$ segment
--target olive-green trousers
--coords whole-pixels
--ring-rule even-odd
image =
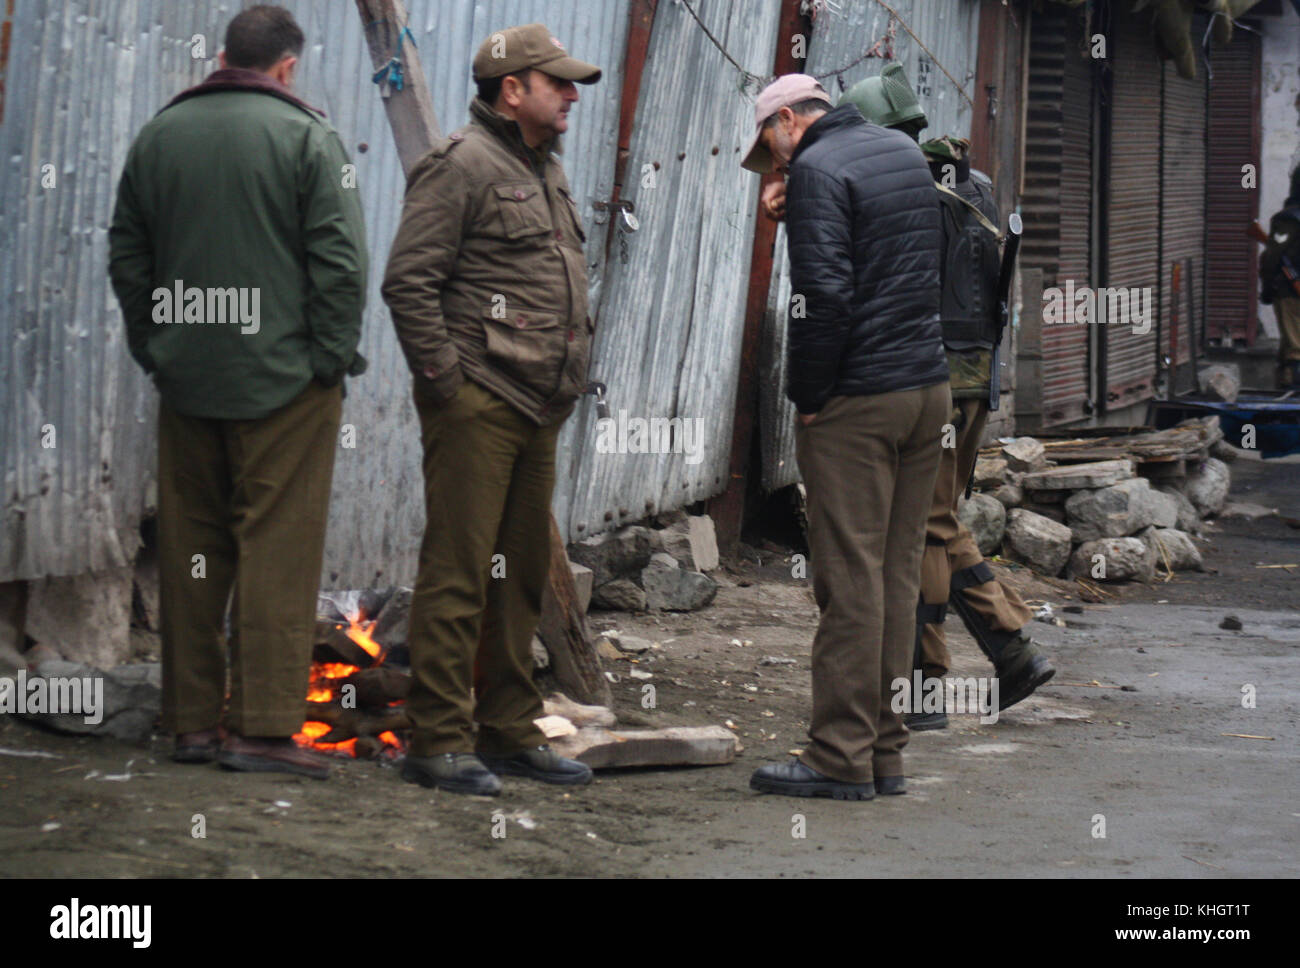
[[[922,564],[921,599],[928,605],[940,605],[950,601],[952,575],[985,561],[972,534],[957,518],[957,508],[978,457],[979,447],[989,412],[987,399],[964,398],[954,401],[955,446],[942,449],[932,504],[927,522],[927,543]],[[996,580],[968,586],[958,592],[989,631],[1015,633],[1031,621],[1033,615],[1015,591]],[[947,672],[951,662],[944,631],[945,623],[925,623],[921,642],[921,667],[926,677],[943,677]]]
[[[555,478],[555,450],[560,424],[537,426],[496,395],[467,379],[449,402],[439,406],[416,392],[415,401],[422,429],[426,522],[410,616],[409,643],[413,681],[407,707],[414,728],[410,753],[421,757],[453,752],[514,753],[546,742],[533,720],[542,715],[542,698],[533,680],[531,641],[536,631],[550,567],[550,504]]]
[[[800,758],[807,766],[834,779],[855,784],[903,773],[902,750],[909,738],[900,714],[892,711],[893,681],[910,675],[925,526],[940,456],[941,430],[952,408],[948,382],[928,387],[866,396],[833,396],[809,425],[796,428],[797,461],[807,492],[808,536],[820,622],[812,647],[813,707],[808,745]]]
[[[223,420],[183,416],[162,403],[159,416],[159,545],[163,681],[163,728],[179,734],[218,726],[226,696],[228,644],[231,672],[226,727],[243,736],[289,737],[302,727],[330,491],[341,408],[341,390],[311,382],[299,396],[268,417],[255,420]],[[223,622],[232,591],[229,640],[223,634]]]

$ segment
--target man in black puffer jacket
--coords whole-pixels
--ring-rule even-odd
[[[808,528],[820,622],[813,646],[813,710],[808,746],[797,760],[758,768],[750,781],[753,789],[790,795],[869,799],[876,793],[902,793],[906,729],[891,703],[894,682],[909,675],[926,518],[938,468],[942,427],[951,410],[947,365],[941,340],[939,271],[942,247],[940,217],[932,177],[921,150],[905,134],[867,123],[852,104],[832,109],[824,88],[808,75],[787,75],[770,84],[758,97],[755,135],[743,163],[750,171],[788,171],[786,213],[792,289],[789,319],[788,395],[798,410],[797,457],[808,496]]]

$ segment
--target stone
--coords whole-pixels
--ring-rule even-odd
[[[1069,528],[1044,516],[1022,508],[1017,508],[1008,513],[1003,549],[1009,558],[1027,565],[1040,574],[1056,576],[1069,558],[1072,539],[1072,534]]]
[[[1215,364],[1198,370],[1198,377],[1204,396],[1211,400],[1229,403],[1235,403],[1240,390],[1239,368],[1233,365]]]
[[[1133,464],[1128,458],[1066,465],[1023,475],[1021,483],[1025,488],[1040,490],[1073,490],[1106,487],[1135,476]]]
[[[1177,523],[1177,505],[1166,496],[1151,490],[1149,481],[1139,476],[1108,487],[1074,492],[1065,502],[1067,520],[1076,541],[1088,541],[1106,537],[1122,537],[1133,534],[1149,526],[1172,527]]]
[[[647,652],[653,647],[653,643],[649,640],[615,631],[609,631],[603,635],[613,644],[620,654],[641,654]]]
[[[698,516],[684,516],[661,531],[664,552],[676,559],[683,568],[695,571],[709,571],[719,567],[719,558],[715,528],[712,519],[706,515]]]
[[[25,632],[34,642],[54,645],[67,660],[102,668],[111,668],[128,659],[131,653],[129,629],[131,625],[134,567],[129,566],[98,573],[90,573],[69,577],[54,577],[29,581]]]
[[[1025,500],[1024,489],[1019,484],[1007,483],[993,490],[990,495],[1001,503],[1008,509],[1020,506]]]
[[[631,579],[616,579],[594,588],[590,607],[597,609],[625,611],[645,611],[647,607],[646,592]]]
[[[595,642],[595,650],[600,657],[606,661],[617,661],[623,659],[624,655],[607,635],[600,635]]]
[[[1046,451],[1044,445],[1034,437],[1024,436],[1015,439],[1002,447],[1001,452],[1010,470],[1021,472],[1033,472],[1042,469],[1047,463]]]
[[[617,579],[632,578],[645,568],[653,554],[664,551],[661,532],[639,525],[632,525],[585,539],[568,546],[569,560],[593,570],[593,587],[598,588]]]
[[[1243,630],[1243,624],[1237,616],[1229,614],[1224,617],[1218,627],[1225,630],[1238,631]]]
[[[409,633],[409,615],[413,592],[411,587],[399,586],[391,594],[379,612],[375,625],[371,631],[372,638],[387,649],[406,645]]]
[[[1173,527],[1187,533],[1194,533],[1200,530],[1200,517],[1196,509],[1180,489],[1170,486],[1164,486],[1157,489],[1173,502],[1177,509],[1176,520]]]
[[[1231,463],[1237,460],[1239,455],[1239,451],[1225,440],[1217,440],[1209,447],[1209,456],[1219,459],[1227,463]]]
[[[1113,537],[1086,541],[1078,547],[1071,559],[1071,570],[1077,576],[1094,580],[1113,582],[1128,580],[1148,582],[1154,577],[1157,554],[1153,546],[1137,537]],[[1101,556],[1101,562],[1094,560],[1097,555]]]
[[[1203,571],[1203,561],[1201,553],[1188,534],[1175,529],[1150,527],[1140,533],[1138,537],[1152,547],[1157,564],[1163,566],[1167,563],[1168,568],[1173,571]]]
[[[762,666],[792,666],[797,664],[797,660],[793,658],[781,656],[769,656],[762,657],[759,664]]]
[[[960,502],[957,511],[957,520],[972,533],[981,554],[987,556],[995,553],[1001,544],[1006,524],[1006,507],[992,495],[972,492],[971,497]]]
[[[534,670],[543,670],[549,668],[550,664],[550,658],[549,653],[538,636],[533,635],[530,646]]]
[[[581,613],[585,614],[589,609],[594,587],[594,573],[591,569],[579,564],[568,562],[573,579],[578,607]]]
[[[1007,461],[1001,458],[977,458],[974,474],[973,487],[987,489],[998,487],[1005,482],[1008,470]]]
[[[1269,508],[1253,502],[1226,502],[1219,516],[1223,518],[1243,518],[1247,520],[1256,520],[1263,517],[1274,516],[1279,513],[1277,508]]]
[[[127,741],[142,742],[150,737],[161,706],[161,668],[156,664],[140,664],[120,666],[109,673],[85,663],[46,659],[27,675],[47,679],[89,679],[102,681],[102,703],[95,723],[87,723],[85,713],[61,712],[24,713],[23,718],[63,733],[78,735],[106,735]]]
[[[681,568],[676,560],[666,553],[659,552],[653,555],[648,565],[642,570],[641,583],[645,591],[646,603],[649,608],[673,611],[692,611],[703,607],[711,602],[717,594],[718,583],[702,573]]]
[[[1218,514],[1225,505],[1230,485],[1230,471],[1225,463],[1215,458],[1208,458],[1193,467],[1189,467],[1184,492],[1191,503],[1203,517]]]

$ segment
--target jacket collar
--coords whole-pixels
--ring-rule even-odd
[[[474,97],[470,104],[471,120],[485,128],[508,146],[526,157],[535,158],[537,164],[544,164],[549,153],[562,154],[561,139],[558,135],[548,143],[544,143],[536,149],[530,148],[523,139],[522,131],[516,121],[503,115],[478,97]]]
[[[805,131],[791,158],[791,165],[803,151],[814,143],[832,132],[867,123],[856,106],[846,103],[832,109],[812,123]]]
[[[162,110],[169,108],[185,100],[207,94],[228,91],[251,91],[272,95],[319,117],[325,117],[324,112],[308,104],[299,98],[287,87],[268,75],[261,72],[242,68],[224,68],[213,72],[199,84],[184,91],[172,99]]]

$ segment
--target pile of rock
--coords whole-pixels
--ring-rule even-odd
[[[1102,581],[1151,580],[1159,568],[1166,571],[1201,570],[1203,559],[1191,536],[1200,532],[1200,519],[1220,513],[1225,504],[1231,478],[1226,463],[1207,454],[1221,439],[1215,418],[1212,422],[1198,421],[1192,437],[1199,445],[1183,457],[1162,452],[1148,462],[1135,454],[1169,451],[1169,436],[1149,434],[1131,438],[1108,438],[1105,447],[1074,448],[1074,454],[1126,453],[1120,458],[1059,464],[1049,459],[1054,449],[1033,438],[1023,437],[1004,443],[996,453],[978,460],[974,485],[978,490],[959,506],[958,516],[973,534],[983,555],[1001,554],[1047,576],[1071,575]],[[1180,429],[1177,440],[1190,437]]]
[[[658,527],[631,525],[571,544],[567,549],[575,571],[575,584],[591,583],[591,608],[630,611],[660,610],[691,611],[712,603],[719,584],[705,573],[720,567],[714,523],[708,516],[692,516],[678,511],[659,516]],[[589,578],[581,570],[590,571]]]

